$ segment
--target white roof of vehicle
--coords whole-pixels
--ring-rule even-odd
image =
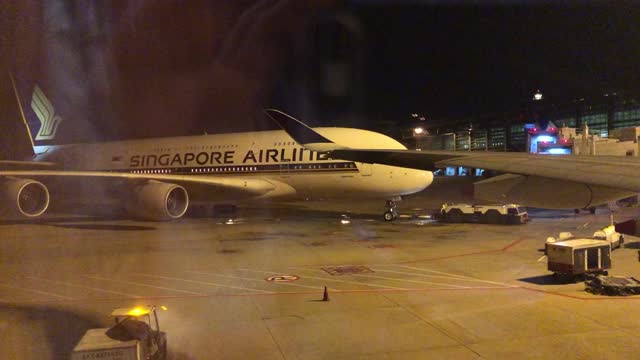
[[[607,242],[602,240],[586,238],[572,238],[552,243],[548,243],[548,245],[553,246],[567,247],[574,248],[582,248],[595,247],[610,244]]]
[[[86,351],[100,349],[109,349],[124,348],[135,347],[137,342],[136,340],[124,341],[115,340],[106,335],[107,328],[102,328],[98,329],[92,329],[88,330],[74,349],[73,352]]]

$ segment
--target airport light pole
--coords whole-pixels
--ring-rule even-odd
[[[413,136],[415,140],[415,149],[417,150],[421,150],[421,148],[419,145],[419,139],[427,135],[428,135],[428,133],[424,128],[419,126],[420,127],[415,127],[413,130]]]
[[[412,129],[412,137],[414,138],[415,142],[415,148],[416,150],[420,150],[419,142],[419,138],[425,137],[425,136],[429,135],[428,131],[422,126],[417,126]],[[411,113],[410,115],[411,119],[415,121],[415,120],[424,121],[427,119],[424,115],[417,113]]]

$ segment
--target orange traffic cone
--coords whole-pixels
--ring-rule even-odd
[[[322,301],[328,301],[331,299],[329,299],[327,287],[325,285],[324,290]]]

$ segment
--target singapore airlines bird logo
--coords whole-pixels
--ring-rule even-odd
[[[31,103],[31,107],[40,121],[41,125],[37,134],[35,140],[49,140],[55,137],[58,126],[62,122],[62,118],[55,114],[55,110],[52,104],[39,87],[40,86],[36,85],[33,92]]]

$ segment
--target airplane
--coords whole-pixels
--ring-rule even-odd
[[[327,139],[319,139],[318,135],[310,128],[300,121],[284,114],[272,113],[274,120],[294,139],[306,149],[323,152],[327,158],[344,160],[377,165],[381,164],[430,171],[450,167],[459,167],[479,168],[496,172],[498,175],[474,183],[474,200],[498,203],[514,203],[528,206],[551,209],[587,209],[621,199],[637,195],[640,191],[640,159],[618,156],[553,155],[507,152],[474,152],[428,151],[397,149],[354,149],[339,143],[333,143]]]
[[[29,108],[23,108],[14,83],[14,88],[24,123],[34,151],[32,159],[24,161],[0,161],[0,193],[3,199],[0,203],[0,213],[6,216],[19,216],[32,219],[44,214],[52,201],[87,194],[96,207],[102,203],[116,203],[131,217],[157,221],[178,219],[186,213],[190,203],[227,204],[242,201],[349,198],[380,198],[388,200],[383,219],[389,221],[396,218],[395,203],[401,196],[418,192],[430,185],[433,180],[433,172],[385,165],[374,165],[345,160],[330,160],[320,152],[304,149],[283,130],[130,140],[113,142],[52,145],[64,120],[64,114],[58,114],[53,104],[38,85],[34,87]],[[352,148],[406,149],[402,144],[383,134],[359,129],[323,127],[314,129],[313,135],[320,139]],[[278,110],[269,110],[269,116],[288,116]]]

